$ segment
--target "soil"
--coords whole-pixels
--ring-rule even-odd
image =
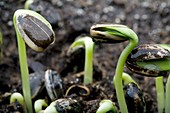
[[[55,43],[48,48],[45,52],[41,53],[36,52],[27,47],[27,51],[29,70],[30,73],[40,71],[44,71],[47,69],[53,69],[59,73],[64,82],[64,93],[72,85],[76,84],[78,85],[82,85],[82,75],[84,64],[84,50],[79,51],[80,53],[69,56],[66,53],[71,43],[80,35],[85,34],[89,36],[89,30],[92,25],[96,23],[114,23],[127,25],[136,32],[139,37],[139,44],[146,43],[163,43],[167,44],[170,43],[170,1],[168,0],[97,0],[36,0],[31,4],[30,9],[38,12],[42,15],[52,24],[56,37]],[[22,93],[20,81],[20,71],[18,53],[16,40],[16,36],[12,20],[14,12],[18,9],[24,8],[25,0],[0,0],[0,25],[3,37],[2,52],[3,56],[0,65],[0,113],[11,113],[21,108],[16,108],[16,105],[9,104],[9,98],[12,93],[17,91]],[[67,97],[71,97],[79,102],[82,107],[81,109],[83,113],[95,113],[99,105],[100,100],[105,99],[109,99],[113,101],[118,108],[118,105],[112,80],[114,75],[117,62],[120,54],[128,42],[126,42],[119,44],[96,44],[94,54],[94,83],[87,85],[90,91],[90,95],[86,96],[80,94],[79,92],[75,93],[71,92]],[[147,113],[157,113],[157,105],[155,89],[155,79],[150,77],[144,77],[130,72],[125,65],[124,71],[130,74],[138,83],[145,96]],[[41,97],[42,95],[37,95],[37,98]],[[46,97],[47,95],[42,96]],[[64,98],[65,96],[60,97]],[[165,81],[166,83],[166,76]]]

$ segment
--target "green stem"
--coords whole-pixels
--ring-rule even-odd
[[[35,1],[33,0],[27,0],[24,5],[24,9],[29,9],[31,4]]]
[[[170,105],[169,107],[170,103],[170,75],[169,75],[167,80],[166,87],[166,92],[165,99],[166,97],[165,102],[165,113],[170,113]]]
[[[93,82],[93,52],[94,48],[93,50],[94,46],[94,42],[92,41],[86,40],[85,45],[85,59],[84,74],[84,84],[86,85]]]
[[[30,89],[29,75],[28,68],[27,60],[26,49],[24,40],[22,38],[18,32],[16,28],[17,38],[18,45],[19,57],[20,65],[21,73],[22,85],[24,98],[26,106],[28,113],[33,113],[32,103]]]
[[[83,82],[85,86],[86,85],[89,84],[93,82],[93,57],[94,43],[90,37],[84,37],[82,38],[77,39],[72,45],[71,44],[69,51],[68,49],[69,53],[71,49],[75,47],[82,46],[82,44],[85,49],[85,57],[84,72],[84,78]]]
[[[158,113],[163,113],[165,104],[165,99],[164,101],[165,97],[164,90],[163,77],[156,77],[156,89],[157,97],[158,109]]]
[[[115,86],[116,92],[117,97],[120,108],[121,113],[128,113],[128,111],[124,95],[122,83],[122,77],[124,66],[124,65],[129,54],[130,54],[134,47],[136,47],[136,46],[138,42],[138,38],[137,38],[134,40],[130,39],[130,41],[126,48],[124,49],[119,58],[118,63],[116,69],[115,75],[113,81]],[[135,37],[137,37],[136,35]]]

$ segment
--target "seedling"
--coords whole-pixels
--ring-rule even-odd
[[[38,113],[42,110],[43,107],[47,107],[48,106],[44,99],[39,99],[35,101],[34,106],[35,112]]]
[[[13,21],[17,36],[18,48],[20,64],[21,74],[22,82],[22,86],[24,98],[27,110],[28,110],[28,113],[33,113],[31,96],[30,89],[29,76],[27,60],[25,43],[34,50],[38,52],[41,52],[45,50],[48,46],[49,45],[54,42],[55,36],[51,26],[49,22],[45,20],[42,16],[37,13],[33,11],[21,9],[15,12],[13,17]]]
[[[116,69],[115,75],[113,81],[115,86],[116,92],[117,97],[120,108],[120,111],[123,113],[128,113],[127,107],[124,96],[122,82],[122,77],[124,66],[125,63],[128,56],[133,49],[138,43],[138,38],[134,31],[129,28],[128,27],[123,25],[109,24],[98,24],[91,27],[90,32],[96,42],[109,43],[120,43],[129,40],[129,44],[127,46],[123,51],[120,56],[118,62]]]
[[[76,40],[73,42],[68,51],[69,54],[74,48],[82,46],[85,48],[85,57],[84,72],[84,78],[83,82],[85,85],[89,84],[93,82],[93,57],[94,43],[90,37],[86,36],[82,37],[80,37]]]
[[[116,107],[115,106],[111,100],[105,99],[106,100],[102,100],[99,104],[100,105],[99,108],[98,108],[96,113],[106,113],[110,112],[113,113],[117,113]]]
[[[125,95],[127,100],[125,101],[129,103],[135,103],[130,105],[129,106],[134,109],[130,109],[130,111],[139,111],[140,109],[140,112],[147,110],[145,108],[145,104],[144,99],[142,94],[138,94],[141,93],[139,89],[139,85],[136,82],[129,74],[125,73],[124,72],[122,76],[124,87],[125,85],[124,89]],[[108,112],[117,113],[116,108],[116,107],[111,100],[109,100],[105,99],[107,100],[102,100],[100,103],[100,105],[96,113],[106,113]]]
[[[81,107],[78,101],[74,99],[68,98],[62,98],[58,99],[52,102],[44,111],[44,113],[81,113]]]
[[[163,113],[165,106],[165,109],[166,113],[168,113],[170,112],[170,108],[168,107],[170,98],[169,96],[170,94],[168,87],[169,87],[167,84],[169,84],[169,77],[167,81],[166,87],[166,101],[164,95],[164,91],[163,76],[167,75],[169,73],[170,69],[169,64],[170,66],[170,47],[169,45],[161,44],[143,44],[134,49],[130,55],[129,56],[126,63],[127,63],[127,67],[133,72],[147,76],[154,77],[156,77],[156,90],[157,94],[158,110],[159,113]]]
[[[124,86],[125,85],[126,85],[133,82],[134,83],[139,87],[139,86],[135,80],[128,74],[123,72],[122,78]]]
[[[29,9],[31,4],[35,1],[33,0],[26,0],[25,5],[24,3],[24,8],[27,9]]]
[[[140,88],[136,81],[128,74],[127,73],[123,73],[122,78],[123,79],[124,91],[126,101],[128,108],[129,113],[136,113],[140,112],[141,113],[145,113],[146,111],[146,106],[144,98],[143,93]]]
[[[10,103],[16,102],[16,101],[20,103],[24,109],[23,105],[24,107],[24,99],[22,95],[23,94],[21,94],[17,92],[16,92],[12,94],[10,98]]]
[[[10,97],[10,103],[13,103],[18,102],[21,106],[24,112],[25,111],[26,112],[24,101],[24,97],[22,96],[23,95],[17,92],[13,93]]]

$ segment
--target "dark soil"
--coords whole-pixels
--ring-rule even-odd
[[[64,93],[70,85],[77,84],[82,84],[82,76],[78,76],[83,71],[84,61],[84,51],[82,50],[78,56],[77,53],[74,57],[66,55],[69,45],[74,41],[77,36],[84,34],[89,35],[89,30],[92,25],[96,23],[114,23],[127,25],[137,33],[139,37],[139,44],[146,43],[163,43],[167,44],[170,43],[170,2],[167,0],[161,1],[163,0],[40,0],[36,1],[29,7],[33,10],[38,12],[44,16],[52,25],[56,35],[56,42],[43,53],[36,53],[27,46],[27,51],[29,68],[29,72],[32,73],[36,71],[44,71],[49,68],[57,71],[61,76],[64,81],[64,87],[65,85]],[[0,0],[0,26],[3,36],[3,42],[2,46],[3,56],[0,66],[0,112],[12,113],[8,109],[15,111],[15,107],[9,104],[9,98],[11,94],[16,91],[20,91],[22,93],[20,89],[20,71],[18,54],[15,31],[12,20],[15,9],[16,10],[24,7],[25,0]],[[100,44],[95,46],[94,57],[94,82],[87,86],[91,92],[89,96],[83,96],[78,93],[69,94],[69,96],[79,101],[82,107],[82,113],[95,113],[101,99],[111,99],[116,105],[118,108],[118,105],[112,80],[119,55],[128,42],[118,44]],[[145,96],[148,113],[157,113],[157,105],[155,89],[155,82],[154,78],[141,76],[131,72],[125,67],[124,71],[130,74],[139,84]]]

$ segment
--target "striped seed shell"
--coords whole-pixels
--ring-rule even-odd
[[[63,86],[63,81],[60,76],[57,72],[50,69],[48,69],[45,73],[45,86],[48,94],[51,100],[53,100],[57,99],[62,96],[64,91]]]
[[[132,72],[144,75],[144,76],[155,77],[160,76],[164,76],[168,74],[168,71],[161,70],[160,68],[155,65],[150,65],[151,68],[148,68],[141,66],[138,65],[137,62],[149,61],[150,60],[155,60],[167,58],[170,58],[170,51],[168,49],[164,48],[157,44],[142,44],[140,45],[134,49],[128,57],[126,63],[126,65]]]
[[[34,50],[38,52],[41,52],[45,50],[43,49],[46,49],[49,45],[53,43],[55,39],[55,35],[53,31],[44,23],[39,19],[35,17],[28,14],[21,14],[23,15],[18,15],[17,17],[17,21],[16,21],[18,28],[18,32],[19,30],[20,34],[29,47],[30,47]]]
[[[124,92],[127,105],[129,113],[145,113],[146,109],[146,106],[144,98],[143,93],[138,87],[135,83],[132,82],[124,86]]]
[[[123,42],[127,40],[129,40],[123,36],[121,32],[113,28],[114,27],[128,28],[127,27],[127,26],[115,24],[95,24],[97,25],[93,25],[90,30],[90,33],[93,38],[94,42],[105,43],[118,43]]]

